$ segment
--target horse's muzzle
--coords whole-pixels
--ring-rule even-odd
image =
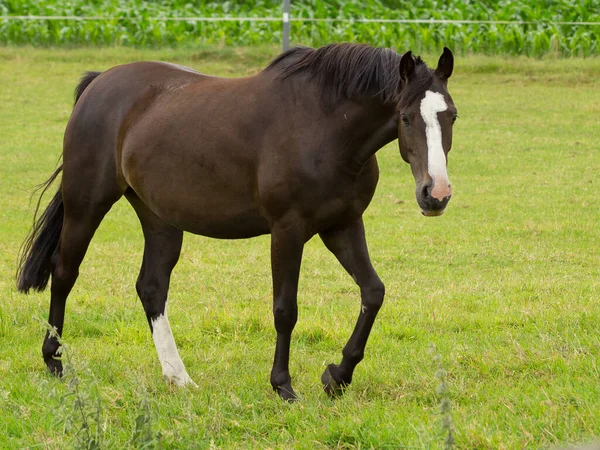
[[[421,189],[417,189],[416,195],[417,201],[422,211],[422,215],[430,217],[442,215],[452,195],[451,185],[449,185],[443,189],[433,187],[433,184],[427,183]]]

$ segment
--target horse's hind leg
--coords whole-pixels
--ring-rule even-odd
[[[142,226],[145,240],[145,245],[142,265],[136,285],[136,289],[144,308],[162,368],[163,375],[169,382],[179,386],[188,385],[196,386],[188,374],[178,352],[171,330],[167,316],[166,305],[171,273],[179,258],[182,244],[183,231],[173,227],[162,220],[146,207],[133,191],[127,191],[125,195],[135,210]]]
[[[291,336],[296,323],[298,314],[297,301],[297,294],[300,268],[304,245],[307,239],[304,222],[292,216],[286,220],[281,220],[271,228],[271,260],[273,284],[273,308],[274,322],[277,334],[275,353],[270,379],[273,388],[285,401],[293,401],[297,398],[291,384],[291,377],[289,371],[289,361]]]
[[[354,279],[360,288],[362,304],[358,319],[354,330],[349,340],[343,350],[343,358],[339,365],[331,364],[327,367],[321,378],[326,392],[331,395],[336,395],[342,393],[344,387],[351,383],[353,372],[357,364],[363,359],[366,343],[377,314],[383,302],[385,289],[383,284],[376,273],[370,261],[365,238],[363,222],[361,218],[358,221],[342,229],[319,234],[328,249],[333,253],[345,269]]]
[[[48,323],[56,332],[46,334],[42,348],[44,360],[51,373],[61,376],[63,368],[59,353],[60,345],[57,338],[62,335],[64,320],[66,300],[78,276],[80,266],[92,238],[100,223],[118,197],[117,195],[112,201],[92,204],[87,204],[85,208],[73,208],[73,202],[66,201],[65,205],[64,218],[59,245],[52,258],[54,268],[52,273],[50,309]]]

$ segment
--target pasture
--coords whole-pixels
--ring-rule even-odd
[[[458,56],[449,88],[459,111],[448,169],[455,193],[443,217],[423,218],[414,199],[414,182],[409,166],[401,160],[396,141],[379,152],[381,177],[375,198],[364,217],[372,261],[388,291],[354,381],[342,399],[332,400],[323,392],[319,378],[328,362],[338,362],[360,308],[358,288],[317,238],[305,248],[299,291],[299,320],[292,338],[291,371],[300,402],[286,405],[270,390],[269,377],[275,339],[272,317],[268,235],[250,240],[224,241],[185,235],[182,256],[171,280],[169,318],[183,361],[199,389],[177,389],[165,385],[144,313],[134,289],[144,244],[139,223],[126,201],[118,203],[103,222],[90,247],[67,305],[64,336],[69,349],[65,380],[49,377],[40,354],[50,294],[17,295],[14,280],[18,249],[31,224],[35,200],[29,203],[32,187],[48,178],[60,156],[63,131],[72,108],[72,92],[84,70],[102,70],[122,62],[147,59],[175,61],[218,76],[244,76],[260,70],[277,52],[276,48],[169,50],[99,49],[63,50],[4,47],[0,53],[0,218],[0,448],[67,448],[98,445],[103,448],[442,448],[448,432],[443,419],[452,416],[457,449],[541,448],[600,439],[600,243],[599,174],[600,59],[543,59]],[[446,372],[447,393],[440,392],[440,364]],[[436,57],[423,55],[432,67]]]

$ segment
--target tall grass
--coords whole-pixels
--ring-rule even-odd
[[[493,0],[482,2],[423,0],[352,0],[346,1],[292,0],[292,17],[308,19],[320,18],[339,19],[331,22],[292,21],[292,40],[297,43],[316,46],[336,41],[351,41],[418,51],[438,50],[444,44],[461,53],[507,54],[539,56],[549,53],[566,56],[587,56],[599,54],[600,26],[561,25],[556,22],[600,22],[600,4],[595,0]],[[21,15],[103,17],[108,20],[34,20],[0,19],[0,42],[7,44],[59,45],[191,46],[200,44],[251,45],[281,42],[281,23],[277,21],[231,22],[202,22],[190,20],[172,20],[193,17],[281,17],[281,0],[222,1],[202,1],[172,0],[161,2],[150,2],[139,0],[47,0],[0,0],[0,14],[7,16]],[[351,19],[434,19],[536,22],[523,24],[423,24],[359,23]]]

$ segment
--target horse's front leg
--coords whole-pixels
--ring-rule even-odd
[[[385,288],[375,271],[371,263],[366,243],[362,218],[344,228],[320,234],[321,238],[326,246],[336,257],[349,274],[353,277],[360,288],[362,302],[358,320],[354,330],[342,353],[343,357],[339,365],[329,364],[321,378],[325,391],[331,395],[338,395],[342,393],[344,388],[351,383],[354,369],[359,362],[363,359],[365,347],[376,316],[383,302]]]
[[[297,320],[297,294],[299,274],[304,244],[306,240],[303,229],[299,221],[290,219],[286,221],[280,221],[271,228],[271,258],[273,285],[273,306],[274,322],[277,334],[276,346],[273,367],[271,372],[270,381],[273,388],[284,400],[293,401],[296,397],[291,385],[291,378],[289,372],[289,358],[291,335]]]

